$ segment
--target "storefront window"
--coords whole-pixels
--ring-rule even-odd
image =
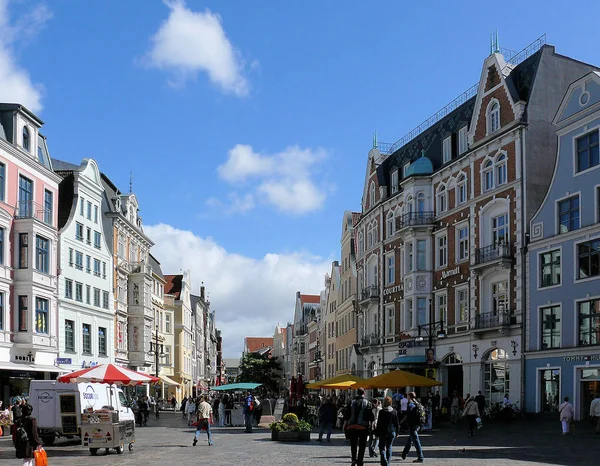
[[[541,395],[540,397],[541,401],[541,411],[546,412],[553,412],[557,411],[560,401],[560,371],[556,368],[551,370],[547,370],[541,371],[541,381],[540,385]]]
[[[579,325],[579,346],[600,344],[600,308],[598,300],[592,300],[578,303]]]
[[[495,349],[489,353],[488,358],[485,363],[485,395],[490,404],[499,403],[503,402],[504,394],[508,393],[510,377],[508,362],[508,354],[502,349]]]

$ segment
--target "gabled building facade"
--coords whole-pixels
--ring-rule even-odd
[[[297,291],[296,296],[294,316],[294,330],[291,360],[291,376],[301,375],[305,381],[309,375],[309,338],[308,325],[315,317],[320,308],[321,299],[319,295],[304,295]]]

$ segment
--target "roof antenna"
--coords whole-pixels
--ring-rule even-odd
[[[130,190],[130,194],[133,193],[133,174],[131,170],[130,172],[130,180],[129,184]]]

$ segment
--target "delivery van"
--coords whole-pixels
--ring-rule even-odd
[[[44,444],[51,445],[58,436],[80,436],[81,412],[97,410],[110,406],[118,413],[119,421],[134,420],[134,415],[131,409],[127,406],[126,397],[121,389],[113,385],[97,383],[61,383],[54,380],[32,380],[30,384],[29,402],[33,407],[33,415],[37,420],[37,425]]]

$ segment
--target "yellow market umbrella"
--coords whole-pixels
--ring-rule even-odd
[[[306,387],[310,389],[323,388],[331,389],[334,388],[349,388],[353,383],[358,382],[362,382],[366,380],[356,375],[348,374],[343,374],[338,376],[308,384]],[[339,387],[333,385],[340,383],[347,384]]]
[[[366,379],[358,378],[361,380],[351,380],[334,383],[325,384],[321,386],[321,388],[328,389],[340,389],[344,390],[353,388],[357,388],[353,385],[366,382]]]
[[[366,380],[363,382],[357,382],[353,384],[353,388],[376,388],[383,389],[388,388],[392,389],[396,388],[413,387],[426,387],[439,386],[443,385],[442,383],[432,379],[408,372],[400,370],[395,370]]]

